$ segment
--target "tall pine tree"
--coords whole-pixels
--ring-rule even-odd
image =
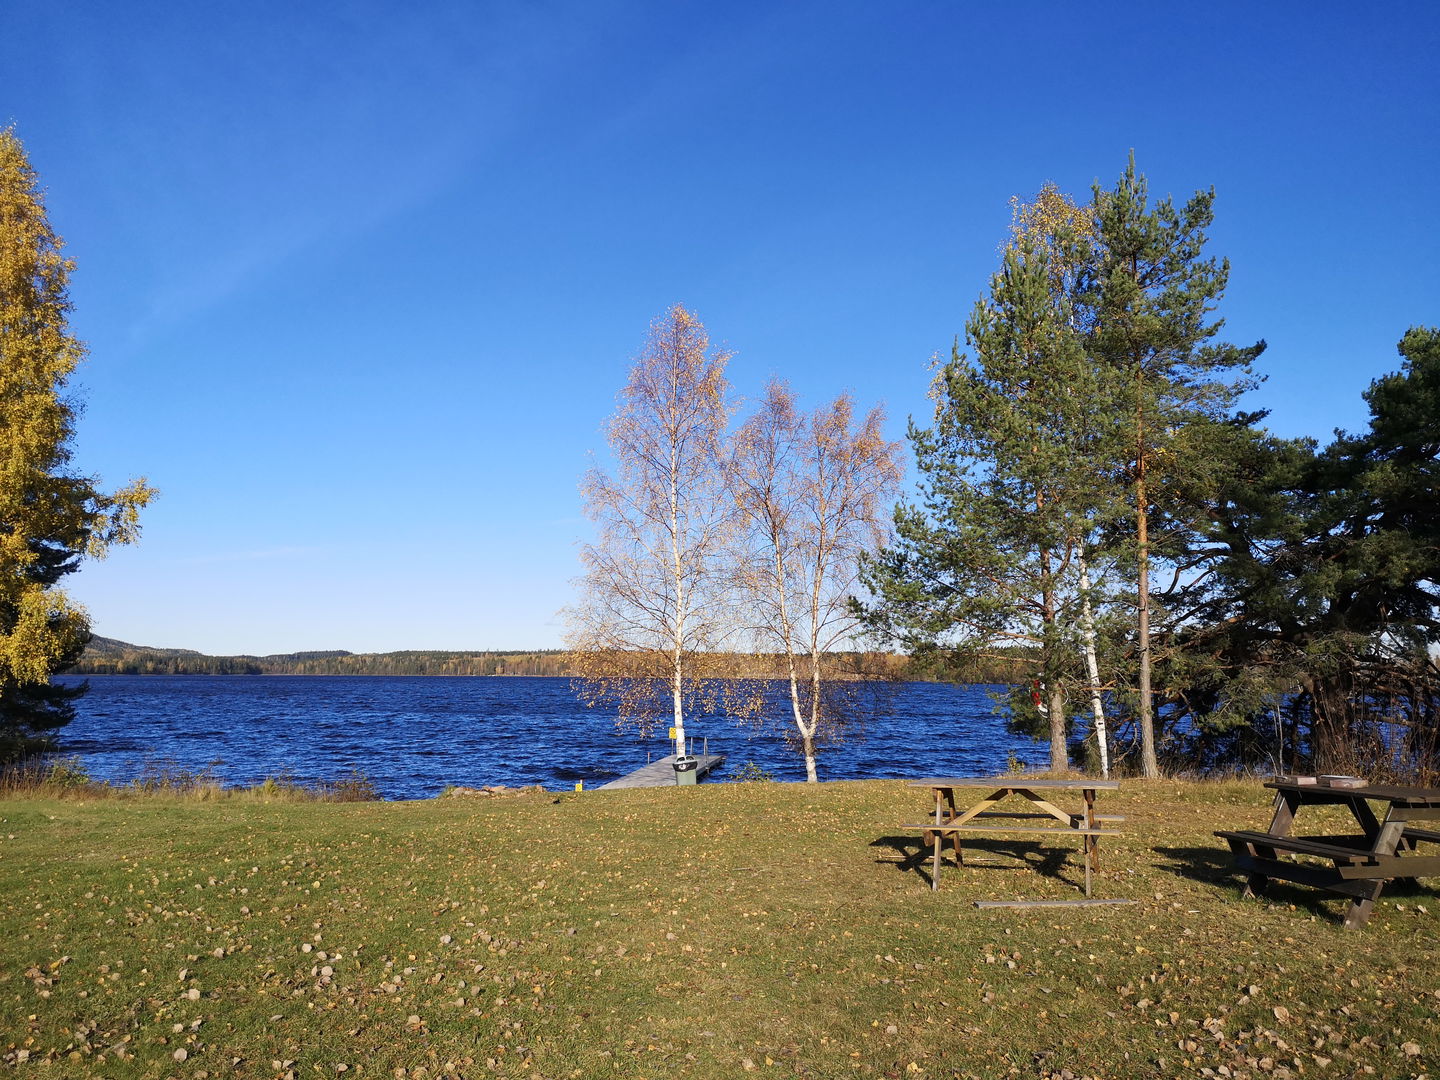
[[[1050,246],[1021,231],[966,326],[973,359],[956,349],[936,377],[932,391],[936,404],[933,427],[910,431],[921,473],[921,506],[903,505],[896,511],[896,542],[867,565],[866,582],[875,597],[869,623],[918,657],[975,654],[1003,646],[1019,646],[1035,659],[1033,684],[1012,697],[1012,719],[1040,719],[1048,730],[1051,770],[1068,768],[1066,690],[1076,681],[1077,555],[1103,515],[1106,426],[1094,423],[1096,403],[1112,399],[1111,369],[1090,363],[1067,290],[1055,287],[1055,257]],[[1041,704],[1030,709],[1032,687]]]
[[[1204,516],[1204,493],[1216,489],[1228,462],[1214,448],[1228,441],[1240,394],[1255,383],[1251,365],[1265,347],[1263,341],[1243,349],[1213,341],[1224,322],[1213,315],[1228,282],[1229,262],[1205,257],[1206,230],[1213,221],[1214,191],[1198,192],[1179,209],[1167,198],[1150,207],[1145,177],[1136,173],[1133,156],[1112,191],[1094,187],[1092,209],[1095,229],[1094,256],[1080,274],[1077,289],[1081,320],[1087,331],[1086,349],[1093,362],[1118,376],[1116,405],[1126,418],[1126,450],[1118,461],[1129,481],[1133,512],[1137,717],[1141,743],[1141,770],[1146,777],[1158,776],[1152,682],[1154,609],[1151,579],[1154,564],[1180,552]]]

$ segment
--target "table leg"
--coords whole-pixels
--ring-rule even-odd
[[[938,882],[940,874],[941,862],[942,834],[937,830],[933,835],[932,882],[932,890],[938,890]]]
[[[1083,793],[1085,806],[1084,815],[1085,828],[1092,829],[1097,828],[1097,820],[1095,810],[1095,789],[1085,789]],[[1088,834],[1085,838],[1087,852],[1091,865],[1097,873],[1099,869],[1098,860],[1098,837]]]
[[[1272,820],[1267,830],[1271,835],[1279,837],[1288,836],[1292,829],[1296,811],[1301,802],[1300,793],[1282,790],[1276,792]],[[1266,875],[1253,873],[1248,876],[1242,895],[1243,898],[1257,898],[1264,895],[1269,885],[1269,879]],[[1277,854],[1273,848],[1267,848],[1256,844],[1254,850],[1262,858],[1277,859]]]
[[[1374,811],[1363,798],[1354,797],[1347,800],[1347,805],[1361,827],[1362,831],[1373,846],[1379,841],[1382,826],[1376,816]]]
[[[1282,790],[1277,792],[1272,820],[1268,832],[1274,836],[1289,836],[1292,828],[1296,811],[1300,803],[1300,796],[1298,792]]]
[[[1246,885],[1242,893],[1242,898],[1257,898],[1264,895],[1268,887],[1270,879],[1267,875],[1253,873],[1248,876]],[[1255,855],[1263,859],[1278,860],[1279,856],[1276,849],[1257,842],[1250,846]]]
[[[964,866],[961,837],[958,831],[950,833],[957,867]],[[953,821],[958,813],[955,802],[953,789],[945,789],[945,794],[947,805],[947,821]]]
[[[1384,881],[1377,881],[1371,895],[1366,897],[1357,897],[1353,899],[1347,911],[1344,923],[1345,929],[1355,929],[1365,926],[1373,910],[1374,905],[1383,888]]]

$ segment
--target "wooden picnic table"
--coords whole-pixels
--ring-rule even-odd
[[[1349,929],[1365,925],[1386,882],[1440,875],[1440,855],[1419,853],[1419,843],[1440,844],[1440,833],[1423,825],[1440,822],[1440,790],[1384,785],[1345,787],[1272,780],[1263,785],[1276,791],[1272,820],[1267,831],[1229,830],[1214,833],[1229,842],[1238,869],[1248,873],[1244,896],[1262,895],[1272,877],[1311,886],[1352,899],[1343,924]],[[1291,834],[1302,807],[1334,805],[1346,807],[1359,827],[1359,833],[1298,837]],[[1286,860],[1284,856],[1304,855],[1330,866]],[[1371,803],[1384,804],[1383,817],[1377,815]]]
[[[1097,815],[1094,809],[1097,791],[1119,789],[1116,781],[1087,779],[1034,779],[1017,777],[918,779],[908,786],[930,788],[934,798],[934,816],[930,822],[905,824],[903,828],[924,830],[923,843],[933,846],[932,889],[938,889],[944,836],[952,840],[957,866],[964,866],[960,834],[968,832],[1000,832],[1026,834],[1064,834],[1080,836],[1085,868],[1084,896],[1090,897],[1092,874],[1098,870],[1098,837],[1118,834],[1117,830],[1103,828],[1104,823],[1124,820],[1116,815]],[[1082,794],[1083,806],[1077,813],[1055,806],[1047,796],[1053,792],[1078,792]],[[989,794],[963,810],[956,807],[956,789],[989,789]],[[1022,798],[1034,808],[1032,812],[1006,812],[991,809],[1010,797]],[[996,821],[1041,820],[1053,819],[1061,823],[1036,825],[996,824]]]

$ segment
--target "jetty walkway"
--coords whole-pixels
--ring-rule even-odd
[[[617,779],[598,786],[595,790],[675,786],[676,777],[673,765],[676,758],[673,754],[655,760],[643,767]],[[703,780],[708,773],[724,762],[725,755],[697,754],[696,781]]]

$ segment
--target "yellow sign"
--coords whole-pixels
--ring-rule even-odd
[[[669,739],[672,741],[676,740],[677,736],[677,727],[669,727]]]
[[[583,790],[583,781],[577,781],[575,785],[575,791],[579,792]]]

